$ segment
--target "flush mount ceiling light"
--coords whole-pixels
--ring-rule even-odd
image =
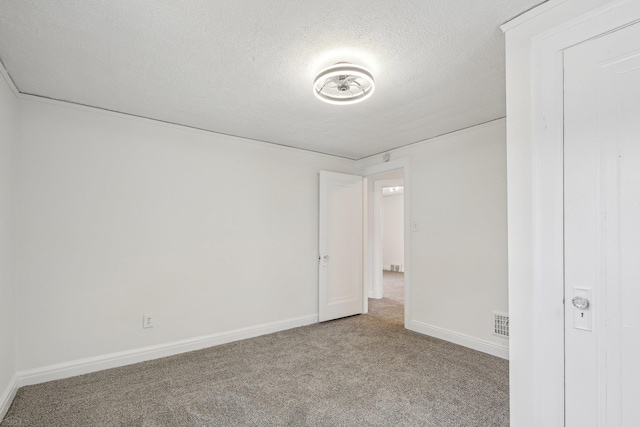
[[[373,77],[369,71],[359,66],[347,63],[338,63],[321,71],[316,77],[314,81],[313,90],[316,97],[325,102],[332,104],[341,105],[354,104],[363,101],[371,96],[374,92],[375,86]]]

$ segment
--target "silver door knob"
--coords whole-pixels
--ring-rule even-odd
[[[582,310],[586,309],[589,305],[589,301],[585,298],[580,296],[577,296],[572,299],[572,303],[574,307],[579,309]]]

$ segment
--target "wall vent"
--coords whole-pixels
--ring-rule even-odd
[[[402,265],[398,265],[392,264],[390,266],[390,271],[397,272],[403,272],[404,270]]]
[[[509,318],[508,314],[494,311],[494,329],[493,334],[499,336],[509,338]]]

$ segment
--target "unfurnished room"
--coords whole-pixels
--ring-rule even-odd
[[[0,426],[278,426],[633,427],[640,418],[640,318],[633,313],[640,296],[640,203],[640,0],[409,0],[349,0],[338,2],[231,0],[0,0]]]

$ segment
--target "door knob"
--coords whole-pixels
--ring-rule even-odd
[[[580,296],[577,296],[572,299],[572,303],[575,308],[582,310],[586,309],[589,305],[589,301],[585,298]]]

